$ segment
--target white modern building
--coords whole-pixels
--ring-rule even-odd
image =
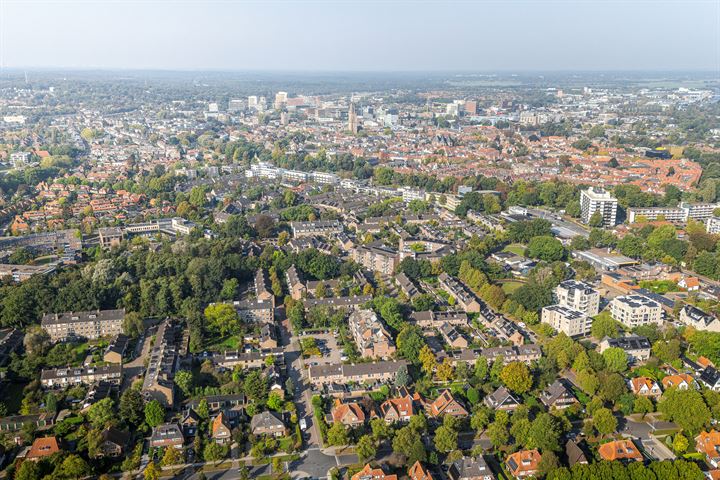
[[[655,324],[660,325],[662,322],[662,306],[657,302],[645,296],[636,294],[631,294],[614,298],[610,303],[610,312],[612,317],[624,325],[631,328],[647,324]]]
[[[571,337],[588,335],[590,331],[592,323],[592,318],[580,311],[568,307],[564,305],[557,304],[545,307],[542,310],[541,322],[548,324],[558,332],[562,332]]]
[[[643,207],[629,208],[627,212],[628,223],[634,223],[641,219],[652,221],[662,219],[673,223],[684,224],[690,219],[701,221],[705,221],[713,216],[713,211],[719,207],[719,204],[709,203],[700,203],[692,204],[683,202],[677,207]]]
[[[581,192],[581,212],[582,220],[585,224],[589,224],[590,220],[595,212],[601,212],[604,227],[613,227],[616,223],[618,201],[607,191],[599,187],[592,187]]]
[[[707,233],[714,234],[720,234],[720,217],[712,216],[706,220],[706,229]]]
[[[600,293],[589,285],[589,284],[575,280],[567,280],[560,283],[556,288],[554,293],[558,303],[559,304],[581,312],[590,317],[596,316],[599,312]]]

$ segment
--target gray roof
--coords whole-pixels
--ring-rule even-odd
[[[262,429],[268,429],[274,427],[285,426],[284,422],[272,413],[268,411],[265,411],[260,413],[253,416],[250,423],[251,430]]]

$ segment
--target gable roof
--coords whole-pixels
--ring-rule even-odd
[[[333,422],[338,422],[343,423],[343,420],[350,414],[354,415],[357,419],[358,422],[364,422],[366,417],[364,412],[360,405],[354,402],[346,403],[341,403],[338,401],[331,411]]]
[[[664,388],[669,388],[676,387],[684,382],[690,385],[694,382],[694,378],[690,375],[686,373],[680,373],[678,374],[668,375],[662,378],[661,382]]]
[[[224,412],[222,412],[216,416],[212,423],[212,435],[215,436],[221,428],[225,428],[229,431],[230,429],[225,416]]]
[[[35,439],[26,457],[27,459],[40,458],[51,455],[60,451],[60,449],[56,437],[52,436],[50,437],[44,437]]]
[[[413,404],[412,397],[408,396],[402,397],[390,398],[381,404],[380,409],[384,418],[387,416],[389,412],[394,411],[398,417],[410,416],[413,415]]]
[[[366,464],[361,470],[351,477],[351,480],[362,480],[366,479],[379,480],[397,480],[397,475],[392,474],[390,475],[386,474],[381,468],[372,468],[370,464]]]
[[[408,470],[408,475],[411,480],[434,480],[434,478],[430,471],[423,466],[420,461],[416,461]]]
[[[467,411],[457,401],[453,396],[449,389],[444,389],[439,395],[435,401],[430,404],[431,414],[435,416],[441,415],[446,412],[449,406],[453,404],[457,404],[467,415]]]
[[[264,429],[268,429],[272,427],[285,426],[284,422],[272,413],[268,411],[265,411],[260,413],[253,416],[250,423],[251,430],[255,430],[259,428]]]
[[[603,444],[598,448],[598,452],[602,459],[610,461],[627,459],[630,460],[642,461],[643,457],[642,455],[635,445],[631,440],[616,440]]]

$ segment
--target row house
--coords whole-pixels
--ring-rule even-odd
[[[48,369],[41,370],[41,383],[44,388],[63,388],[68,386],[83,385],[90,385],[102,381],[116,383],[120,383],[122,379],[122,365],[105,365],[105,366],[71,367]]]

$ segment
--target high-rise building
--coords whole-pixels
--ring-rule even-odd
[[[613,227],[616,223],[617,209],[618,201],[607,191],[599,187],[591,187],[581,192],[581,212],[582,220],[585,224],[589,224],[591,219],[596,212],[599,212],[602,217],[602,227]]]
[[[281,91],[276,93],[275,97],[274,106],[276,109],[280,109],[287,103],[288,93],[286,92]]]
[[[356,134],[358,130],[358,120],[354,105],[351,101],[349,108],[348,115],[348,129],[351,134]]]
[[[209,103],[208,107],[208,111],[213,113],[217,113],[219,110],[219,106],[217,103],[213,102],[214,103]]]
[[[228,104],[228,111],[231,112],[235,112],[243,110],[243,101],[239,99],[231,99]]]
[[[258,97],[253,95],[254,96],[248,96],[248,108],[252,109],[257,108],[258,104]]]

